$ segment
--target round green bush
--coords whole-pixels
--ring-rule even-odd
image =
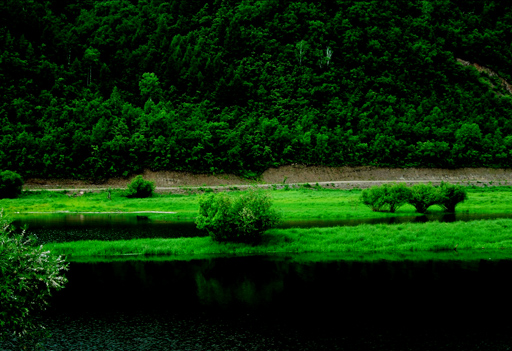
[[[408,203],[415,207],[416,211],[423,214],[426,213],[427,209],[431,206],[439,203],[440,198],[440,194],[437,187],[436,188],[430,184],[420,184],[422,183],[413,185],[410,189],[410,195]]]
[[[128,186],[126,196],[132,198],[144,198],[152,196],[155,189],[155,185],[154,182],[144,180],[142,176],[138,174],[131,182]]]
[[[221,242],[256,242],[260,240],[262,233],[276,225],[279,221],[279,215],[272,207],[272,202],[270,196],[265,192],[254,190],[249,190],[235,197],[231,196],[226,193],[206,194],[202,196],[199,201],[200,208],[199,214],[196,218],[197,228],[206,231],[213,240]]]
[[[18,174],[8,170],[0,172],[0,198],[15,198],[19,196],[22,191],[22,187],[24,183],[21,176]]]
[[[467,194],[466,190],[463,186],[450,184],[450,183],[441,182],[440,186],[438,187],[439,193],[439,198],[437,204],[447,212],[455,212],[455,207],[460,203],[464,202],[467,198]]]
[[[384,184],[381,186],[376,186],[363,190],[361,197],[361,202],[372,209],[372,211],[381,212],[389,212],[393,213],[400,207],[408,202],[410,191],[404,184],[401,183],[397,184]]]

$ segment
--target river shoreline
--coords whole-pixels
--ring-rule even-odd
[[[80,259],[87,257],[116,257],[129,255],[140,256],[184,256],[188,257],[196,255],[263,255],[307,253],[396,253],[427,252],[477,250],[508,251],[512,250],[512,241],[510,237],[511,219],[501,219],[469,222],[441,223],[437,222],[390,225],[385,224],[350,227],[271,229],[263,234],[261,242],[256,245],[252,244],[215,242],[209,237],[176,238],[166,239],[141,239],[106,241],[94,240],[44,244],[45,249],[57,255],[65,255],[67,260]]]

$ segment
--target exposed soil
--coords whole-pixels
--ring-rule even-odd
[[[407,169],[368,167],[329,167],[300,165],[296,164],[269,169],[262,174],[258,180],[249,180],[230,174],[213,175],[209,174],[195,174],[188,172],[166,171],[154,172],[147,170],[142,174],[144,178],[155,182],[156,186],[162,190],[183,187],[208,187],[277,184],[281,186],[287,184],[308,183],[312,184],[319,183],[324,186],[340,188],[362,188],[386,182],[404,182],[408,184],[420,182],[431,182],[435,184],[443,181],[455,183],[478,185],[501,185],[512,184],[512,169],[470,168],[448,169],[406,168]],[[135,175],[127,178],[111,178],[100,184],[88,181],[69,179],[26,179],[25,189],[89,189],[124,188]]]

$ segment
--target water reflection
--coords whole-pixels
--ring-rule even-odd
[[[467,314],[484,314],[508,303],[508,281],[502,278],[512,270],[512,260],[448,261],[405,261],[401,262],[381,261],[368,262],[360,261],[298,262],[289,258],[269,258],[256,256],[223,258],[190,261],[89,263],[72,263],[68,274],[69,285],[57,294],[53,302],[57,309],[83,311],[129,310],[184,311],[188,313],[206,308],[210,309],[263,311],[268,310],[291,314],[342,313],[352,319],[383,314],[396,313],[412,318],[446,312],[456,308],[458,317]],[[456,306],[470,306],[485,305],[485,309],[478,311]]]
[[[156,220],[144,215],[106,214],[55,214],[51,215],[19,215],[15,217],[14,225],[18,227],[28,226],[31,234],[35,234],[41,243],[86,240],[123,240],[135,238],[167,238],[204,236],[203,232],[197,230],[195,224],[191,221],[167,220]],[[479,214],[458,213],[454,214],[429,214],[421,216],[399,216],[379,218],[319,220],[286,220],[278,227],[283,228],[297,227],[302,228],[344,226],[355,226],[363,224],[384,224],[419,223],[430,221],[448,222],[506,218],[512,218],[512,214]]]
[[[281,228],[300,227],[306,228],[309,227],[322,227],[345,226],[355,226],[363,224],[392,224],[415,223],[423,223],[431,221],[446,222],[484,220],[488,220],[504,218],[512,218],[512,213],[492,213],[482,214],[456,213],[446,214],[440,213],[438,214],[429,214],[417,216],[395,216],[379,218],[347,219],[321,220],[288,220],[280,225]]]
[[[137,238],[159,238],[192,237],[203,235],[191,221],[174,221],[154,220],[145,215],[107,214],[68,214],[30,215],[16,215],[13,225],[19,228],[28,227],[31,233],[37,237],[40,243],[76,241],[81,240],[127,240]]]
[[[336,260],[327,262],[309,261],[301,256],[279,257],[238,257],[183,261],[152,262],[72,263],[67,287],[53,296],[51,310],[45,315],[52,338],[45,344],[52,350],[88,349],[214,350],[380,350],[508,350],[512,340],[510,319],[502,318],[512,313],[507,277],[512,269],[512,260],[435,261],[364,261]]]

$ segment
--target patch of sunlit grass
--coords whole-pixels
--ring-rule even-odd
[[[134,199],[125,197],[122,190],[113,190],[109,201],[106,191],[90,193],[75,197],[70,193],[42,191],[38,192],[24,192],[19,199],[0,199],[0,206],[6,213],[27,212],[53,212],[57,211],[92,212],[119,212],[152,211],[177,212],[171,215],[151,215],[151,217],[168,218],[193,219],[198,213],[198,194],[158,194],[153,197],[144,199]],[[311,219],[380,218],[394,216],[413,216],[418,215],[412,206],[406,205],[398,209],[396,213],[373,212],[359,201],[361,190],[329,190],[312,187],[292,190],[270,190],[274,203],[275,208],[281,213],[284,219]],[[512,187],[493,187],[491,188],[468,188],[468,200],[457,206],[457,213],[512,213]],[[427,213],[433,214],[442,212],[438,206],[432,206]]]
[[[253,245],[215,242],[208,237],[165,239],[140,239],[116,241],[83,241],[53,244],[46,244],[46,248],[57,254],[67,255],[70,260],[75,257],[98,256],[141,255],[145,256],[162,255],[264,254],[289,253],[375,253],[439,251],[478,250],[512,250],[512,219],[493,220],[466,222],[444,223],[435,222],[392,225],[363,225],[351,227],[273,229],[266,232],[261,243]]]

